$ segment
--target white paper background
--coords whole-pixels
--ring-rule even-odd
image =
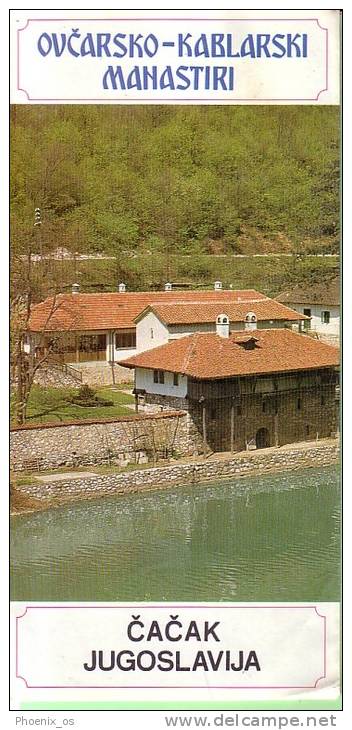
[[[319,103],[338,103],[339,72],[338,67],[338,56],[337,47],[335,47],[336,53],[334,54],[333,65],[331,69],[333,82],[331,85],[331,95],[325,97],[323,100],[320,96]],[[4,332],[7,327],[7,313],[7,258],[6,249],[3,247],[3,257],[4,265],[2,269],[4,277],[1,291],[3,298],[3,304],[2,313],[4,316]],[[99,720],[96,713],[90,717],[90,713],[78,713],[85,716],[85,726],[96,726],[96,721]],[[351,263],[349,253],[350,249],[348,247],[345,254],[345,280],[349,281],[348,275],[351,270]],[[36,699],[49,700],[54,696],[51,690],[36,691]],[[19,679],[14,688],[16,701],[23,697],[23,683]],[[350,686],[349,678],[351,677],[350,668],[350,652],[346,650],[346,660],[348,660],[348,664],[346,667],[346,687]],[[346,116],[346,127],[351,121],[351,108],[350,99],[345,98]],[[22,19],[26,14],[27,18],[29,14],[33,17],[37,14],[38,16],[43,15],[43,11],[35,11],[31,10],[26,11],[22,10],[17,12]],[[4,526],[2,532],[4,539],[4,547],[3,554],[6,553],[6,538],[7,524],[6,509],[2,512],[4,519]],[[214,693],[210,692],[207,696],[208,699],[228,699],[228,695],[223,695],[217,691]],[[95,698],[107,699],[112,697],[109,691],[96,691]],[[154,699],[159,699],[160,693],[155,694],[150,689],[144,693],[142,698],[150,700],[154,695]],[[350,629],[350,621],[348,615],[346,618],[345,640],[347,644],[351,634]],[[330,642],[328,644],[328,654],[331,650],[335,662],[337,659],[337,641],[332,646]],[[350,342],[345,340],[345,362],[348,362],[350,355]],[[337,696],[334,688],[330,688],[330,691],[324,690],[323,696],[333,698]],[[89,699],[85,690],[81,690],[75,693],[75,698],[85,699]],[[350,168],[347,164],[345,167],[345,174],[348,179],[345,186],[351,186],[350,172]],[[349,401],[349,387],[346,382],[344,399],[347,409]],[[272,691],[268,693],[264,691],[260,694],[260,699],[272,699]],[[293,16],[301,16],[304,11],[298,10],[286,10],[282,12],[289,12]],[[130,716],[134,713],[119,713],[119,722],[125,722],[124,727],[127,727],[127,718],[122,719],[122,715],[126,715]],[[61,690],[56,696],[62,699],[67,699],[67,690]],[[183,700],[190,696],[188,692],[183,691],[177,695],[179,699]],[[143,723],[149,728],[149,720],[151,720],[151,716],[158,713],[149,713],[149,718],[145,715]],[[350,702],[351,694],[347,691],[345,700],[346,712]],[[4,382],[5,387],[4,402],[6,399],[6,364],[3,363],[4,367],[2,370],[5,377]],[[15,74],[15,67],[13,63],[11,67],[12,89],[14,83],[13,79]],[[129,16],[141,14],[141,10],[129,10]],[[323,15],[331,15],[331,11],[327,11],[319,10],[319,17],[323,17]],[[107,727],[108,719],[108,715],[113,715],[113,713],[104,713],[104,718],[103,722]],[[6,223],[7,215],[5,210],[4,215],[2,219],[5,227],[5,236],[4,240],[6,240]],[[2,48],[6,67],[6,38]],[[65,15],[77,16],[77,11],[71,12],[65,10]],[[24,99],[12,99],[18,103],[29,103]],[[314,696],[317,700],[322,694],[320,690],[317,690]],[[346,498],[345,507],[347,508],[350,501],[348,492]],[[107,14],[116,16],[116,11],[103,11]],[[111,727],[116,726],[116,719],[109,717],[112,723]],[[345,295],[347,299],[352,295],[348,292],[352,290],[347,288]],[[217,13],[217,15],[228,13],[235,11],[226,11],[222,10]],[[1,687],[6,690],[6,678],[5,676]],[[204,14],[205,10],[201,11],[192,11],[192,16],[197,13]],[[6,10],[3,16],[4,28],[6,24]],[[346,531],[346,539],[350,540],[350,531]],[[253,9],[250,8],[249,11],[242,11],[242,14],[247,13],[253,13]],[[5,425],[3,433],[6,439],[7,425]],[[346,716],[346,727],[349,726],[350,720]],[[118,697],[115,691],[114,699],[121,699],[120,694]],[[349,48],[345,48],[347,60],[349,52]],[[3,625],[6,625],[6,614],[3,618]],[[88,11],[80,10],[80,16],[81,16]],[[346,148],[351,146],[346,138]],[[296,699],[296,694],[293,693],[289,696]],[[206,11],[209,16],[215,11]],[[4,706],[6,706],[6,695],[4,695]],[[230,699],[237,699],[234,693]],[[145,11],[151,14],[158,11]],[[348,430],[348,424],[345,424],[345,430]],[[346,577],[349,578],[349,569],[347,565],[348,572]],[[52,14],[55,10],[46,11]],[[345,10],[345,15],[349,13],[349,10]],[[347,462],[349,460],[348,454],[346,455]],[[3,158],[6,159],[6,150]],[[347,600],[347,585],[346,590],[346,602]],[[301,713],[301,718],[303,721],[303,713]],[[28,718],[31,713],[26,713]],[[6,667],[3,668],[6,675]],[[6,579],[4,589],[6,590]],[[198,697],[205,697],[202,694]],[[307,693],[304,698],[308,698]],[[335,44],[337,43],[337,39],[335,39]],[[337,605],[334,609],[337,611]],[[132,696],[128,694],[129,699]],[[294,713],[288,713],[290,716]],[[265,10],[260,13],[264,14]],[[326,26],[327,20],[324,21]],[[241,14],[241,10],[237,12]],[[346,72],[348,68],[346,64]],[[6,121],[4,118],[4,126]],[[19,703],[15,706],[19,707]],[[168,692],[168,697],[171,695]],[[91,719],[93,724],[90,724]],[[351,22],[349,25],[351,29]],[[323,605],[321,609],[325,608]]]
[[[318,696],[322,698],[336,698],[339,694],[338,656],[339,652],[339,605],[331,603],[317,604],[235,604],[202,604],[191,606],[184,604],[120,604],[104,606],[100,604],[38,604],[12,603],[13,636],[15,640],[15,623],[17,618],[17,678],[14,684],[14,695],[27,700],[47,696],[56,698],[73,693],[76,699],[90,693],[88,687],[94,687],[94,697],[108,698],[109,688],[114,689],[113,697],[141,700],[148,691],[149,700],[181,696],[198,697],[210,696],[252,700],[268,696],[272,698]],[[256,650],[261,666],[261,673],[252,669],[248,672],[158,672],[84,671],[83,662],[90,662],[92,649],[117,650],[129,649],[137,653],[146,649],[156,651],[168,649],[181,651],[185,666],[199,650],[211,650],[216,654],[220,649]],[[125,631],[133,615],[140,615],[146,627],[156,618],[162,627],[176,613],[185,627],[195,618],[200,628],[205,621],[221,621],[217,631],[221,641],[158,642],[155,638],[151,641],[130,642]],[[326,627],[326,651],[324,656],[324,623]]]
[[[93,12],[87,21],[87,11],[58,11],[55,19],[40,11],[12,14],[12,57],[11,92],[12,103],[66,103],[195,103],[312,103],[335,104],[339,103],[339,12],[335,10],[303,11],[220,11],[214,15],[214,11],[208,15],[206,11],[197,19],[197,12],[185,13],[183,21],[165,11],[160,11],[154,20],[133,20],[133,13],[125,12],[119,20],[112,11]],[[153,58],[112,58],[75,57],[65,52],[58,58],[52,52],[43,58],[37,48],[38,39],[44,32],[70,35],[77,27],[83,39],[87,33],[130,33],[146,35],[153,32],[161,41],[177,41],[177,33],[190,34],[197,39],[201,33],[230,33],[234,35],[236,51],[248,33],[257,34],[308,34],[308,58],[233,58],[177,57],[177,42],[174,48],[161,46]],[[137,65],[156,66],[162,70],[169,64],[174,68],[178,66],[216,66],[229,65],[235,68],[235,87],[234,91],[150,90],[104,90],[102,80],[107,67],[119,65],[126,71]],[[80,41],[75,39],[72,45],[79,50]]]

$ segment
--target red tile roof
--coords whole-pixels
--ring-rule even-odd
[[[168,325],[202,323],[208,323],[215,322],[218,314],[226,314],[232,322],[244,322],[246,315],[250,312],[255,313],[258,321],[282,320],[289,321],[297,321],[309,318],[267,297],[261,296],[242,302],[223,301],[211,302],[187,301],[175,303],[151,304],[136,317],[136,322],[140,321],[145,314],[150,311],[156,314],[161,321]]]
[[[214,334],[202,334],[198,333],[170,341],[166,344],[124,360],[118,363],[130,368],[138,368],[157,369],[184,374],[199,379],[225,378],[235,376],[285,372],[338,366],[339,360],[339,353],[338,349],[302,334],[295,333],[290,330],[282,329],[255,330],[251,332],[247,330],[233,333],[226,339]],[[249,334],[257,339],[253,350],[244,344]]]
[[[30,331],[77,331],[119,329],[134,329],[137,316],[150,305],[178,304],[184,310],[184,317],[191,317],[180,322],[209,321],[205,319],[194,319],[194,317],[206,317],[206,308],[211,303],[215,303],[212,312],[212,320],[224,309],[226,304],[240,307],[241,316],[251,310],[255,311],[259,319],[275,318],[296,319],[302,318],[303,315],[293,314],[289,317],[290,310],[254,290],[224,290],[220,291],[210,290],[194,291],[137,292],[89,294],[85,293],[67,294],[59,294],[55,298],[50,297],[32,308],[29,326]],[[260,316],[266,306],[269,316]],[[185,314],[189,307],[191,315]],[[278,311],[282,313],[280,318]]]

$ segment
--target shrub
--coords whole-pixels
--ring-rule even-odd
[[[84,407],[114,406],[114,402],[100,397],[97,395],[95,390],[88,386],[89,385],[83,384],[79,389],[78,394],[74,395],[71,402],[77,405]]]

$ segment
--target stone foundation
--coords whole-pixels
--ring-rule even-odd
[[[41,500],[48,505],[56,500],[60,502],[88,499],[143,491],[189,484],[191,486],[202,482],[281,471],[287,471],[309,467],[327,466],[336,462],[339,455],[338,441],[330,440],[322,443],[297,444],[276,449],[267,449],[256,452],[242,452],[233,457],[210,460],[195,461],[181,464],[175,463],[169,466],[147,469],[137,469],[129,473],[100,475],[71,480],[66,477],[61,481],[33,484],[16,488],[17,493]]]
[[[167,410],[172,409],[178,410],[180,409],[184,410],[188,410],[188,402],[187,398],[181,398],[168,395],[154,394],[150,393],[146,393],[145,397],[145,403],[149,405],[159,405],[161,409]]]
[[[55,469],[62,467],[79,467],[100,464],[113,464],[124,466],[130,463],[141,463],[169,457],[173,455],[182,456],[193,454],[195,449],[191,432],[192,428],[188,414],[178,411],[174,413],[164,413],[134,417],[125,417],[109,421],[77,422],[18,427],[12,430],[10,435],[11,467],[14,471]]]

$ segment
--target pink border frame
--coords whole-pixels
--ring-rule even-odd
[[[320,681],[326,678],[327,663],[326,650],[326,616],[319,613],[317,606],[291,606],[273,605],[257,606],[253,605],[243,606],[226,605],[218,606],[219,610],[227,609],[234,610],[238,609],[253,610],[279,609],[292,610],[313,610],[323,621],[323,674],[319,676],[313,685],[290,685],[260,686],[253,685],[249,686],[233,685],[229,686],[209,685],[145,685],[71,685],[30,685],[27,681],[19,672],[19,620],[24,617],[29,610],[61,610],[108,609],[113,610],[120,609],[129,610],[162,609],[169,610],[195,609],[200,610],[213,608],[212,605],[183,604],[177,605],[130,605],[117,606],[106,605],[92,606],[73,606],[69,605],[53,606],[26,606],[24,613],[16,617],[16,678],[23,680],[27,688],[44,689],[164,689],[202,689],[207,691],[211,689],[223,689],[228,690],[239,689],[243,690],[252,689],[315,689]]]
[[[289,98],[242,98],[230,99],[226,97],[214,97],[214,103],[226,101],[234,104],[245,101],[258,103],[271,101],[276,102],[291,101],[295,102],[308,101],[317,101],[322,93],[328,90],[329,74],[328,38],[329,30],[321,25],[318,18],[240,18],[236,19],[216,18],[48,18],[29,18],[24,26],[17,30],[17,90],[23,92],[29,101],[74,102],[113,102],[121,104],[127,104],[133,102],[138,102],[142,104],[185,102],[192,104],[212,101],[209,97],[192,99],[179,96],[172,98],[154,98],[142,99],[138,97],[131,97],[124,99],[118,97],[80,98],[42,98],[30,97],[27,91],[20,86],[20,33],[27,28],[30,22],[68,22],[72,23],[81,22],[123,22],[127,21],[140,22],[182,21],[193,22],[222,22],[227,23],[232,22],[255,21],[270,22],[274,21],[297,22],[316,22],[319,28],[325,32],[325,88],[321,89],[315,97]]]

